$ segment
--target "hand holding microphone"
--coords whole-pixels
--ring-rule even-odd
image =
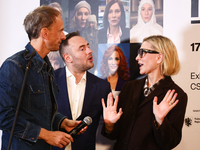
[[[58,131],[49,131],[43,128],[41,128],[41,133],[40,131],[39,139],[41,139],[45,140],[48,144],[62,148],[67,145],[71,142],[73,142],[73,135],[76,135],[80,130],[89,125],[92,123],[92,118],[88,116],[87,117],[86,116],[80,124],[79,122],[81,121],[68,120],[70,119],[65,118],[61,124],[61,128],[65,129],[66,130],[66,133]],[[67,132],[67,130],[69,131],[71,128],[71,130],[70,132]]]
[[[86,126],[90,125],[92,122],[92,118],[88,116],[86,116],[81,123],[77,125],[77,126],[73,129],[68,133],[72,136],[75,135],[82,129]]]

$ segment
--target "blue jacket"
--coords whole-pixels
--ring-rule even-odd
[[[46,56],[43,60],[37,52],[36,56],[32,58],[30,68],[28,72],[27,80],[25,85],[24,92],[19,113],[17,120],[13,138],[12,141],[12,145],[11,149],[20,150],[30,150],[34,149],[36,150],[40,149],[45,150],[51,149],[51,146],[44,141],[38,139],[39,134],[42,127],[48,130],[53,130],[53,119],[55,115],[55,120],[54,124],[57,129],[60,121],[65,117],[56,113],[57,111],[56,97],[58,90],[54,81],[54,76],[53,69],[47,57]],[[25,51],[29,50],[31,52],[36,50],[32,47],[29,42],[26,46],[26,50],[21,51],[15,54],[9,58],[5,61],[0,69],[0,128],[3,132],[2,137],[2,150],[7,149],[11,131],[15,115],[20,93],[25,73],[27,61],[24,56]]]
[[[86,86],[83,105],[82,111],[81,115],[76,119],[79,120],[83,120],[84,117],[89,116],[92,118],[92,123],[88,127],[88,128],[84,134],[77,135],[73,136],[74,142],[72,142],[72,150],[95,150],[96,138],[96,133],[100,118],[103,113],[103,111],[101,101],[102,98],[107,99],[107,96],[110,91],[110,84],[104,80],[99,78],[91,73],[87,72],[86,77]],[[72,117],[69,100],[68,93],[66,77],[66,71],[65,67],[59,69],[55,71],[55,78],[57,83],[59,87],[59,93],[57,101],[58,105],[58,112],[59,112],[64,115],[68,117],[66,118],[72,119]],[[58,150],[60,148],[54,148],[54,150]]]

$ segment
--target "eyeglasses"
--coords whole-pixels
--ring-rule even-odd
[[[140,58],[143,58],[144,57],[146,53],[155,54],[159,54],[159,52],[153,50],[143,49],[138,49],[138,54]]]

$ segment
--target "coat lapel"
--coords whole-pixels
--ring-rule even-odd
[[[162,81],[161,82],[151,94],[150,92],[150,95],[145,98],[139,107],[141,107],[150,101],[154,101],[153,100],[156,95],[158,97],[164,93],[165,96],[164,90],[165,88],[171,86],[168,84],[172,84],[171,79],[172,81],[171,77],[164,77],[166,78]],[[158,104],[163,100],[160,100],[162,99],[158,100]]]
[[[57,81],[58,79],[58,82],[60,90],[60,96],[61,98],[59,99],[63,100],[61,104],[62,105],[67,107],[64,108],[66,109],[61,111],[66,113],[62,115],[66,115],[69,119],[72,119],[71,110],[69,100],[67,85],[66,75],[66,71],[65,67],[63,68],[62,69],[59,75]]]
[[[132,102],[134,106],[134,110],[136,110],[139,104],[141,99],[141,95],[142,93],[140,92],[143,92],[144,82],[145,82],[145,78],[144,78],[140,80],[137,80],[136,84],[135,82],[135,91],[138,91],[134,93],[139,93],[134,95],[133,96],[133,102]]]
[[[81,119],[86,116],[89,109],[90,104],[91,104],[95,97],[94,96],[95,93],[98,85],[96,84],[95,83],[93,76],[88,72],[87,71],[86,82],[86,86],[84,99],[82,111],[81,115],[76,119],[79,120],[79,117]]]

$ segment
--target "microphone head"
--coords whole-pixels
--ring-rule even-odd
[[[83,120],[87,125],[90,125],[92,122],[92,118],[90,116],[86,116]]]

